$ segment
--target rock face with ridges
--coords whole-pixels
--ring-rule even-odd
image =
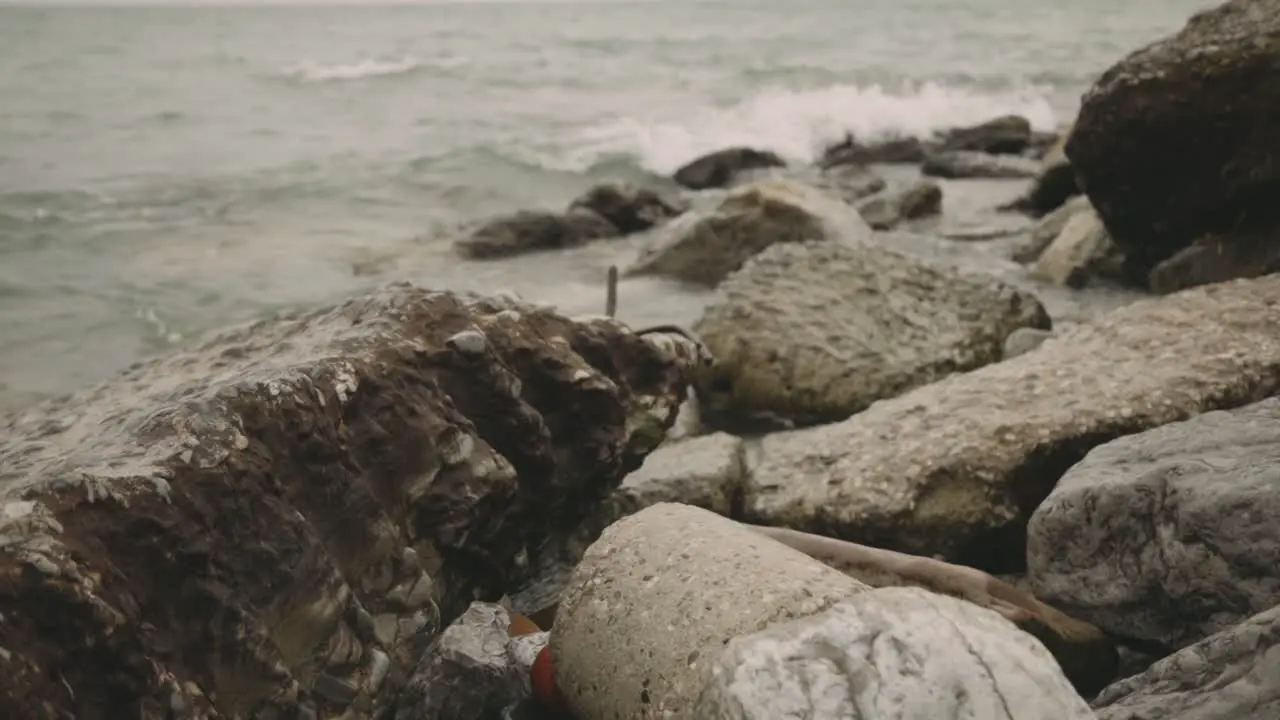
[[[792,717],[816,720],[1027,720],[1094,720],[1088,705],[1075,693],[1043,646],[992,611],[964,601],[914,588],[881,588],[857,595],[819,614],[776,625],[755,634],[733,640],[714,662],[712,678],[700,697],[694,717],[703,720],[773,720]]]
[[[748,521],[825,533],[849,540],[924,555],[942,554],[946,559],[996,572],[1023,567],[1026,521],[1064,472],[1094,447],[1112,439],[1215,409],[1241,406],[1280,391],[1280,276],[1202,287],[1121,308],[1091,323],[1067,330],[1024,355],[949,378],[878,403],[841,423],[771,435],[764,439],[760,460],[749,467],[744,510]]]
[[[1228,628],[1255,613],[1280,605],[1280,406],[1278,397],[1243,407],[1207,414],[1115,440],[1095,449],[1067,473],[1033,515],[1028,528],[1028,575],[1037,596],[1093,621],[1109,631],[1178,648]]]
[[[1280,122],[1276,122],[1276,108],[1280,106],[1280,84],[1274,80],[1280,57],[1280,0],[1234,0],[1194,15],[1180,32],[1128,55],[1104,73],[1086,96],[1065,152],[1085,190],[1117,244],[1125,251],[1135,277],[1144,277],[1147,271],[1206,233],[1236,231],[1243,224],[1274,230],[1280,217],[1275,197],[1280,187]]]
[[[1280,607],[1276,607],[1197,643],[1157,662],[1141,674],[1119,681],[1105,690],[1093,703],[1099,720],[1272,720],[1280,716]]]
[[[739,413],[767,412],[802,425],[843,420],[876,401],[1000,359],[1005,338],[1020,327],[1049,327],[1049,316],[1036,298],[990,277],[969,276],[896,251],[871,245],[823,241],[776,245],[756,256],[721,285],[719,295],[694,327],[732,384],[732,407]]]
[[[191,717],[363,717],[382,707],[436,632],[477,598],[496,599],[519,573],[524,557],[571,528],[661,441],[682,400],[693,349],[670,335],[637,336],[613,320],[576,321],[514,301],[471,298],[395,285],[337,306],[228,330],[185,352],[141,364],[108,383],[37,406],[3,421],[0,477],[0,715],[14,718]]]

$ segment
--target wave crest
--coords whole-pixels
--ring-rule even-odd
[[[1018,114],[1027,118],[1036,129],[1052,130],[1058,121],[1044,89],[1032,88],[995,92],[952,87],[937,83],[925,83],[911,89],[893,93],[878,85],[866,86],[839,84],[813,89],[767,88],[733,105],[667,109],[647,117],[623,117],[585,129],[577,149],[570,151],[563,160],[576,169],[591,167],[604,158],[622,153],[635,156],[646,170],[665,175],[699,155],[739,144],[772,150],[794,161],[810,161],[823,147],[850,132],[863,140],[892,135],[925,137],[938,130],[978,123],[1003,114]]]

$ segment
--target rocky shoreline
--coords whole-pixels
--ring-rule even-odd
[[[229,329],[97,385],[0,420],[0,716],[18,718],[208,718],[482,720],[958,718],[1145,720],[1273,720],[1280,715],[1280,247],[1274,202],[1280,134],[1269,72],[1280,57],[1278,0],[1231,0],[1104,72],[1069,129],[1044,135],[1014,116],[925,138],[843,139],[806,167],[791,167],[768,148],[730,148],[689,162],[665,186],[599,185],[558,212],[524,210],[483,222],[456,239],[456,252],[479,263],[639,236],[647,245],[622,277],[659,276],[715,293],[692,327],[632,328],[610,316],[575,317],[507,295],[478,296],[393,284],[338,304]],[[1024,191],[999,208],[1013,229],[936,238],[950,181],[1021,181]],[[919,168],[907,184],[891,168]]]

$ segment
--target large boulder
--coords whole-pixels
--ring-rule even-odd
[[[1273,720],[1280,716],[1280,606],[1263,612],[1157,662],[1142,673],[1116,683],[1105,690],[1093,703],[1099,720]]]
[[[840,199],[821,190],[792,180],[770,179],[739,187],[730,192],[717,208],[708,213],[688,213],[665,226],[654,243],[624,273],[629,276],[660,275],[695,284],[714,286],[752,257],[771,245],[816,240],[857,242],[869,238],[872,232],[853,207]]]
[[[297,312],[222,332],[187,351],[139,364],[115,379],[0,421],[0,611],[0,717],[101,717],[107,707],[139,717],[367,717],[389,706],[428,642],[477,598],[497,599],[544,547],[569,531],[661,442],[678,409],[697,348],[673,335],[638,335],[609,318],[579,321],[515,301],[430,292],[400,283],[319,311]]]
[[[1037,595],[1095,622],[1112,632],[1178,648],[1230,627],[1253,614],[1280,605],[1280,429],[1280,397],[1232,410],[1208,413],[1101,445],[1068,471],[1031,518],[1028,529],[1028,574]]]
[[[694,327],[731,384],[731,407],[739,414],[766,412],[803,424],[842,420],[876,401],[1000,359],[1003,340],[1018,327],[1049,327],[1048,314],[1035,298],[989,277],[963,275],[923,259],[868,244],[817,242],[777,245],[758,255],[721,285],[717,297]]]
[[[579,207],[564,213],[536,210],[522,210],[485,221],[470,231],[467,236],[454,241],[454,248],[462,256],[469,259],[501,259],[536,251],[571,248],[582,246],[597,240],[619,237],[622,233],[613,223],[590,209]]]
[[[1235,0],[1194,15],[1178,33],[1128,55],[1104,73],[1085,97],[1066,151],[1084,188],[1114,239],[1127,254],[1132,277],[1142,281],[1151,268],[1205,234],[1236,232],[1248,228],[1277,229],[1280,207],[1274,200],[1280,184],[1280,124],[1274,115],[1280,104],[1280,83],[1273,81],[1280,58],[1280,0]],[[1271,242],[1280,242],[1280,235],[1272,233]]]
[[[840,423],[765,436],[758,459],[749,464],[744,503],[745,519],[756,523],[787,526],[920,555],[932,555],[995,572],[1015,571],[1024,566],[1026,521],[1067,469],[1101,443],[1212,410],[1240,406],[1280,392],[1280,277],[1270,277],[1219,284],[1133,304],[1057,335],[1026,354],[936,382],[879,403]]]
[[[991,611],[966,602],[914,588],[883,588],[859,594],[820,614],[773,626],[753,635],[732,640],[714,662],[711,680],[699,699],[694,717],[700,720],[776,720],[780,718],[805,718],[809,720],[932,720],[936,718],[980,718],[984,720],[1095,720],[1086,702],[1075,693],[1042,645]]]
[[[746,147],[731,147],[699,157],[675,171],[672,179],[678,184],[689,189],[698,190],[729,187],[738,175],[749,171],[786,166],[786,162],[774,152]]]
[[[556,681],[578,718],[695,719],[693,704],[709,678],[715,659],[729,639],[761,630],[772,623],[813,614],[868,587],[846,575],[732,521],[697,508],[663,502],[611,525],[584,555],[561,602],[551,640]]]

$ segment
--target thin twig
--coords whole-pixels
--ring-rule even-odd
[[[616,265],[612,265],[608,267],[607,282],[607,289],[605,313],[608,317],[612,318],[616,317],[618,297],[618,269]]]

